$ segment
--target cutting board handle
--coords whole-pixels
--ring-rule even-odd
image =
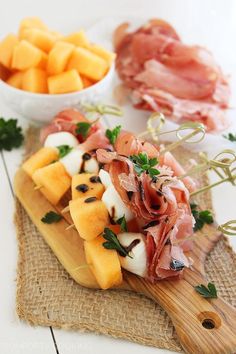
[[[180,342],[186,353],[193,354],[231,354],[236,353],[236,309],[224,301],[220,298],[214,299],[206,299],[200,296],[194,289],[193,285],[186,279],[167,281],[160,281],[154,285],[149,283],[143,279],[133,275],[129,274],[126,279],[132,289],[147,296],[160,304],[170,317],[176,330]],[[206,284],[206,280],[198,274],[193,276],[198,279],[195,285],[202,283]]]

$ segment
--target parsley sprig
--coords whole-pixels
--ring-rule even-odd
[[[20,147],[22,143],[24,138],[22,132],[22,128],[18,126],[17,125],[17,119],[13,119],[5,120],[4,118],[0,118],[0,151],[3,150],[11,151],[14,148]]]
[[[59,222],[62,218],[62,216],[53,211],[48,211],[50,212],[47,212],[41,220],[43,223],[50,224]]]
[[[154,168],[157,164],[158,162],[157,158],[150,158],[150,160],[145,152],[143,153],[139,153],[138,155],[134,155],[130,156],[130,158],[134,165],[134,168],[136,172],[138,175],[139,176],[144,172],[148,173],[152,179],[155,176],[160,174],[160,172],[158,169]]]
[[[211,211],[207,210],[199,211],[198,206],[196,203],[191,203],[190,205],[193,217],[194,217],[195,221],[194,232],[195,232],[202,229],[205,224],[212,224],[214,221]]]
[[[202,297],[207,298],[217,298],[217,292],[216,288],[214,284],[209,282],[207,286],[206,286],[202,284],[199,285],[194,287],[195,289]]]
[[[122,233],[123,232],[128,232],[127,224],[126,219],[124,214],[123,217],[120,218],[116,220],[116,222],[119,226],[120,225]]]
[[[105,133],[106,136],[109,140],[112,145],[114,145],[117,138],[120,133],[121,129],[121,125],[118,126],[116,126],[113,130],[107,129]]]
[[[83,138],[86,138],[87,137],[92,124],[87,122],[80,122],[76,124],[77,128],[76,126],[76,134],[81,134]]]
[[[111,229],[107,228],[105,228],[104,231],[103,236],[106,241],[106,242],[103,243],[103,247],[107,249],[113,249],[117,251],[120,255],[124,257],[128,256],[131,258],[132,258],[129,254],[129,253],[120,243],[116,235]]]
[[[236,142],[236,133],[234,134],[230,132],[230,133],[227,134],[229,135],[223,135],[224,138],[232,142]]]
[[[62,158],[66,156],[73,148],[68,145],[59,145],[61,146],[57,146],[57,148],[59,152],[59,158]]]

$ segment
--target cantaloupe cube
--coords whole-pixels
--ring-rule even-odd
[[[58,204],[60,200],[70,187],[71,182],[71,178],[67,173],[62,163],[58,161],[51,164],[45,167],[38,169],[33,173],[32,178],[36,186],[41,186],[40,190],[49,201],[54,205]]]
[[[60,41],[61,42],[57,42],[50,52],[48,58],[47,71],[49,75],[54,75],[62,73],[65,69],[67,65],[69,59],[74,49],[74,45],[73,44]]]
[[[22,87],[23,78],[24,74],[23,72],[17,72],[13,74],[5,81],[8,83],[8,84],[16,88],[21,89]]]
[[[15,47],[13,52],[12,63],[12,68],[15,69],[20,70],[24,70],[28,69],[32,67],[36,67],[40,62],[42,58],[42,51],[28,42],[24,40],[21,40]]]
[[[21,37],[23,31],[27,28],[37,28],[45,30],[48,30],[48,27],[37,17],[28,17],[24,19],[20,22],[19,31],[19,36]]]
[[[44,147],[40,149],[29,158],[23,163],[22,168],[31,178],[33,174],[33,173],[40,168],[44,167],[48,165],[54,161],[58,160],[59,156],[58,151],[56,148],[48,147]]]
[[[13,34],[8,34],[0,43],[0,63],[2,64],[9,69],[11,68],[11,60],[12,62],[13,51],[15,47],[18,43],[19,42],[17,36]]]
[[[22,39],[26,40],[31,43],[38,48],[47,53],[51,50],[56,40],[56,36],[49,32],[38,28],[27,28],[22,31],[21,38]]]
[[[103,244],[105,240],[102,236],[98,236],[97,238],[91,241],[85,241],[84,245],[86,260],[98,283],[102,289],[107,289],[116,286],[120,285],[122,282],[122,273],[119,258],[117,252],[114,250],[109,250],[104,248]]]
[[[94,44],[92,44],[91,46],[90,44],[89,50],[102,58],[107,62],[109,66],[111,65],[114,60],[116,56],[117,55],[113,52],[109,51],[98,45]]]
[[[69,35],[65,37],[64,38],[65,41],[74,44],[75,46],[84,47],[89,47],[90,45],[88,38],[87,38],[85,33],[84,30],[80,30],[79,32],[76,32]]]
[[[108,223],[109,219],[108,212],[104,203],[100,200],[95,197],[85,197],[72,200],[69,202],[70,213],[73,221],[77,230],[82,238],[86,240],[91,240],[95,238],[100,234],[101,234]]]
[[[83,84],[81,79],[77,71],[75,70],[70,70],[60,74],[52,76],[48,78],[48,89],[50,94],[59,94],[72,92],[81,90],[83,88]]]
[[[80,74],[83,83],[83,87],[86,88],[91,86],[95,84],[95,82],[85,76],[81,75]]]
[[[4,81],[6,81],[11,75],[11,71],[3,65],[0,62],[0,79]]]
[[[101,199],[105,189],[98,176],[93,174],[87,173],[83,173],[75,175],[72,178],[72,186],[71,184],[72,192],[72,199],[76,199],[80,197],[85,197],[94,196],[98,198],[99,199]]]
[[[47,68],[48,56],[45,52],[42,52],[42,56],[40,61],[37,67],[42,69],[46,71]]]
[[[106,61],[95,54],[86,49],[81,47],[77,47],[73,52],[73,53],[69,61],[67,68],[70,69],[76,69],[79,73],[88,77],[91,79],[96,81],[102,79],[102,77],[106,74],[108,67],[108,65]]]
[[[39,68],[32,68],[25,71],[23,78],[22,84],[22,88],[23,90],[35,93],[46,93],[48,92],[47,83],[47,76],[45,71]]]

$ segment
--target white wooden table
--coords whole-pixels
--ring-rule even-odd
[[[231,105],[236,107],[236,52],[235,48],[236,28],[236,2],[232,0],[197,0],[120,0],[116,2],[107,0],[61,0],[41,0],[37,2],[30,0],[8,0],[1,6],[0,19],[0,37],[9,32],[16,31],[20,19],[26,16],[37,15],[53,28],[67,32],[78,29],[82,25],[87,27],[95,23],[99,17],[118,16],[161,17],[171,22],[188,43],[201,43],[211,49],[224,70],[232,74],[232,87],[234,91]],[[167,353],[168,351],[142,346],[129,342],[91,334],[51,329],[53,328],[32,327],[19,321],[15,313],[15,283],[17,263],[17,248],[15,230],[13,222],[14,204],[14,198],[12,186],[13,176],[21,161],[22,148],[11,152],[2,152],[0,158],[0,223],[1,227],[0,244],[0,354],[36,354],[40,353],[55,354],[72,354],[79,353],[88,354],[92,353],[105,354],[110,353],[117,354],[121,352],[127,354],[134,351],[138,354]],[[236,197],[236,189],[229,185],[225,185],[214,190],[213,197],[217,221],[221,223],[236,217],[235,201]],[[126,112],[125,118],[119,120],[123,126],[138,131],[144,128],[145,121],[140,118],[136,121],[127,121],[130,112]],[[17,117],[17,115],[10,111],[0,100],[0,115],[6,118]],[[18,117],[21,125],[26,129],[28,122],[23,119]],[[230,240],[236,250],[236,237]],[[117,123],[113,119],[112,124]]]

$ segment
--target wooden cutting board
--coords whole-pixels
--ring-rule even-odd
[[[207,354],[232,354],[236,352],[236,310],[220,298],[214,299],[204,299],[194,290],[194,286],[207,282],[204,269],[204,263],[207,255],[212,249],[221,236],[214,226],[206,226],[206,235],[199,234],[195,237],[193,250],[188,254],[194,261],[193,268],[184,270],[183,278],[179,280],[165,280],[158,282],[154,285],[139,277],[128,272],[124,272],[124,280],[119,289],[126,289],[141,293],[159,303],[171,318],[177,332],[179,340],[186,353]],[[58,259],[74,280],[83,286],[91,288],[99,288],[97,282],[89,268],[76,269],[86,263],[83,246],[83,241],[75,229],[65,230],[67,226],[72,223],[69,214],[65,214],[65,218],[58,223],[49,225],[41,222],[41,218],[50,210],[61,211],[68,203],[67,198],[56,208],[52,207],[40,192],[35,190],[32,180],[25,174],[23,170],[19,169],[15,177],[15,193],[30,217]]]

